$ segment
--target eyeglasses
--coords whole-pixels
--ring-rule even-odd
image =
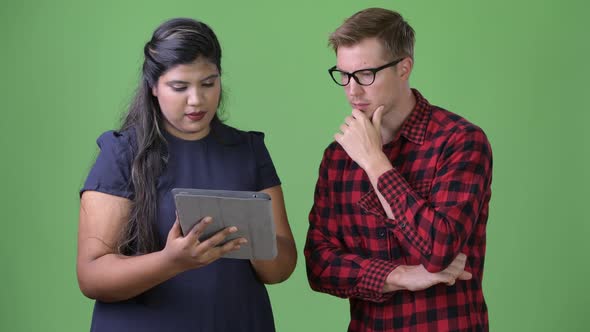
[[[394,66],[405,58],[401,58],[396,60],[379,67],[375,68],[369,68],[357,70],[351,73],[346,72],[339,70],[334,66],[328,70],[329,73],[335,83],[341,86],[345,86],[349,84],[351,76],[359,85],[367,86],[370,85],[374,82],[376,73],[386,68]]]

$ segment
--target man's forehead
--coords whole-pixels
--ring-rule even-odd
[[[339,46],[336,52],[336,57],[337,67],[342,70],[348,71],[357,70],[362,68],[373,67],[383,65],[383,62],[388,60],[386,58],[384,48],[379,41],[368,41],[364,40],[360,42],[352,45],[343,46]]]

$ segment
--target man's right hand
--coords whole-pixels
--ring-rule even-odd
[[[403,265],[399,266],[389,274],[385,282],[383,290],[384,293],[400,290],[420,291],[440,283],[445,283],[448,285],[454,285],[456,280],[471,280],[472,274],[464,270],[466,262],[466,254],[460,253],[446,269],[440,272],[434,273],[428,272],[423,265],[412,265],[414,266]]]

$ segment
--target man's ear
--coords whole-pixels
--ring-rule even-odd
[[[410,75],[413,68],[413,59],[410,57],[405,57],[397,66],[398,72],[402,80],[409,80]]]

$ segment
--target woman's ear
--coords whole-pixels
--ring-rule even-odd
[[[151,90],[152,90],[152,95],[155,97],[159,96],[158,95],[157,86],[153,86]]]

